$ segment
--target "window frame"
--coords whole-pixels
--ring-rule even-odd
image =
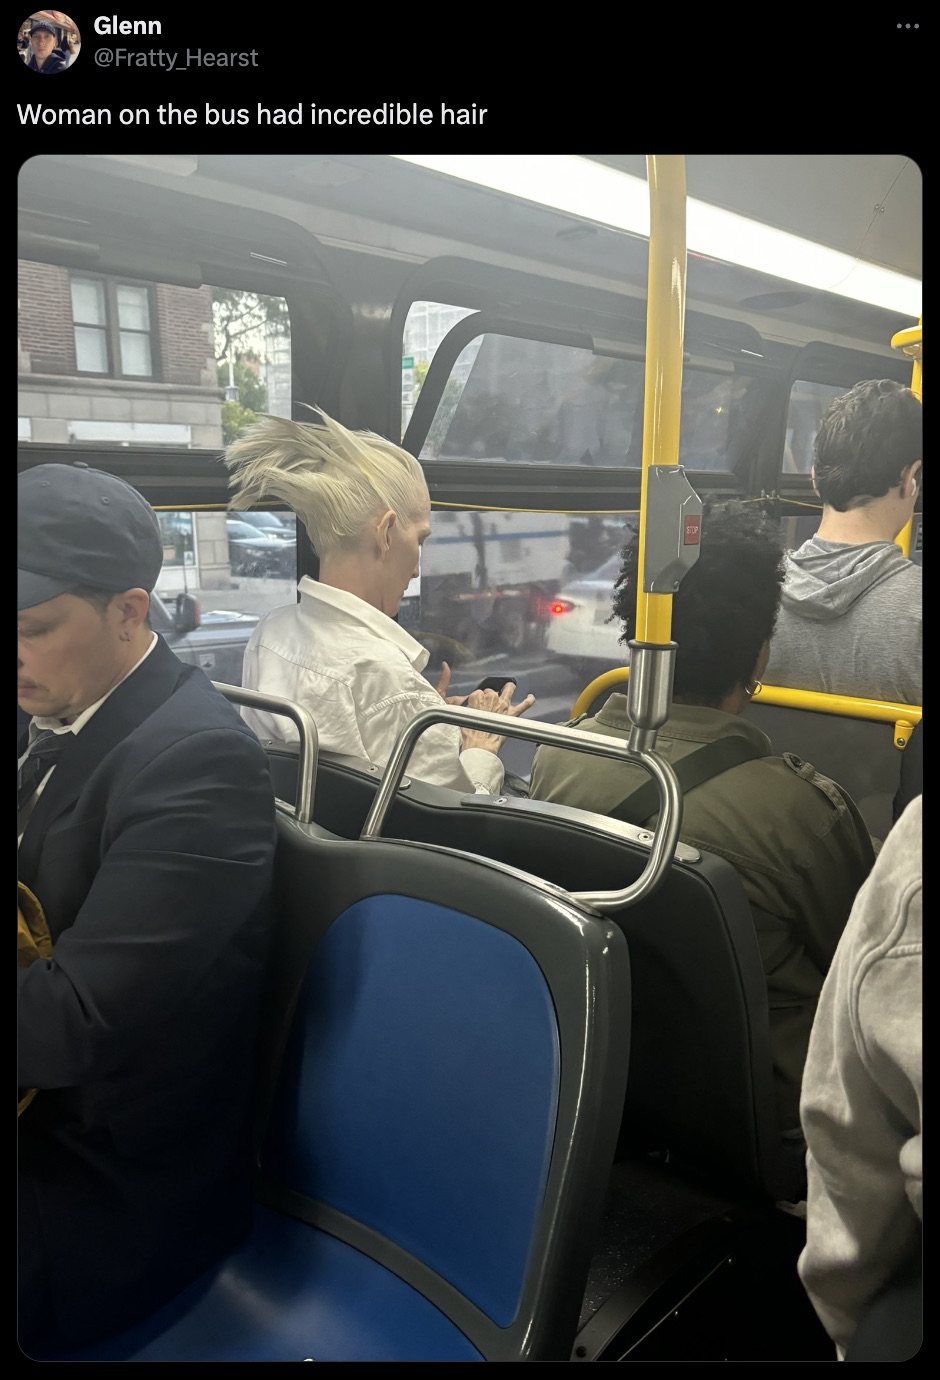
[[[434,499],[451,500],[459,497],[471,502],[531,506],[531,489],[553,493],[558,507],[573,511],[579,506],[618,509],[638,506],[643,468],[593,467],[529,464],[524,466],[497,462],[420,459]],[[432,359],[401,444],[419,458],[447,381],[462,350],[475,338],[495,334],[585,350],[595,356],[628,359],[645,364],[645,340],[608,336],[599,339],[585,330],[555,328],[526,319],[492,313],[482,308],[457,323],[441,341]],[[684,355],[684,365],[717,375],[735,375],[739,370],[757,379],[764,375],[772,388],[781,375],[780,367],[763,354],[748,360],[745,368],[741,359],[742,345],[709,338],[700,318],[695,318],[693,338]],[[688,470],[693,482],[703,492],[712,492],[725,497],[740,497],[749,491],[754,467],[747,448],[742,446],[737,467],[730,470]]]
[[[75,356],[76,377],[101,379],[105,378],[154,383],[162,382],[162,354],[160,345],[155,283],[140,279],[70,270],[69,277],[71,326]],[[82,281],[102,284],[104,291],[105,321],[103,326],[93,322],[76,321],[71,289],[73,284]],[[119,315],[118,290],[121,286],[143,289],[146,295],[150,324],[148,331],[130,329],[121,326]],[[108,367],[105,372],[83,369],[79,366],[77,341],[75,333],[77,327],[99,330],[104,334]],[[150,374],[128,373],[118,367],[121,356],[121,331],[148,337],[150,348],[151,370]]]
[[[815,383],[839,387],[841,392],[847,391],[860,380],[872,377],[892,378],[909,386],[909,362],[902,356],[874,356],[842,346],[815,341],[801,347],[792,358],[786,380],[786,394],[781,407],[776,435],[768,431],[768,453],[774,455],[773,468],[767,467],[763,473],[764,490],[777,500],[781,516],[801,516],[807,504],[821,511],[821,504],[813,488],[811,474],[784,472],[780,466],[789,419],[792,396],[798,382]]]

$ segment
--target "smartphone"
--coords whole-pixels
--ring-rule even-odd
[[[484,678],[476,688],[480,690],[492,690],[499,694],[507,682],[511,682],[514,686],[518,685],[517,677],[509,675],[493,676]]]

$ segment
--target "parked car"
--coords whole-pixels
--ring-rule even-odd
[[[259,621],[259,615],[228,610],[214,610],[203,614],[197,600],[189,594],[155,594],[151,596],[150,615],[153,628],[160,633],[181,661],[200,667],[211,679],[238,686],[242,684],[242,666],[245,647],[253,629]]]
[[[613,593],[621,563],[619,554],[611,557],[596,570],[570,582],[548,603],[549,620],[545,644],[548,650],[580,672],[596,673],[629,662],[629,649],[618,641],[623,627],[618,619],[611,619]]]
[[[271,535],[279,538],[291,540],[295,539],[296,533],[296,518],[291,514],[249,510],[238,513],[238,520],[246,522]]]
[[[228,536],[230,569],[233,575],[291,577],[296,574],[296,538],[281,538],[267,530],[236,518],[228,517],[226,523]]]

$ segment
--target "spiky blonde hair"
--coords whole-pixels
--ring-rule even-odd
[[[224,459],[230,472],[229,487],[236,491],[228,506],[241,511],[265,499],[277,499],[288,504],[305,527],[318,557],[356,545],[371,516],[391,509],[406,523],[419,520],[428,503],[427,485],[419,463],[408,452],[370,431],[351,432],[318,408],[310,408],[322,419],[320,426],[263,414],[235,441],[226,448]]]

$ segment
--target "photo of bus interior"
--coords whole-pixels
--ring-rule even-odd
[[[682,470],[684,514],[708,496],[759,503],[794,549],[816,530],[822,508],[811,481],[814,439],[827,404],[862,379],[893,379],[921,394],[921,171],[908,155],[552,155],[435,158],[345,154],[36,156],[19,171],[18,469],[79,459],[130,481],[157,510],[165,547],[155,624],[182,660],[198,665],[235,702],[289,717],[295,742],[266,744],[278,802],[278,925],[263,1049],[257,1214],[251,1238],[153,1319],[62,1360],[427,1360],[832,1361],[836,1355],[795,1274],[805,1234],[802,1147],[781,1141],[775,1117],[766,986],[747,898],[731,863],[680,842],[682,794],[655,754],[655,713],[668,705],[669,610],[646,592],[649,659],[623,644],[610,606],[626,538],[673,541],[680,508],[651,506],[649,466]],[[311,421],[311,407],[400,444],[420,461],[432,499],[431,531],[398,621],[428,651],[427,680],[451,667],[450,695],[465,696],[485,678],[512,679],[536,704],[505,731],[503,795],[464,795],[408,777],[409,735],[385,767],[317,749],[316,717],[241,686],[241,654],[260,617],[295,600],[297,579],[320,569],[304,525],[279,503],[231,515],[223,449],[259,414]],[[919,706],[842,700],[764,685],[745,712],[778,746],[809,761],[852,793],[872,837],[884,839]],[[621,689],[653,725],[641,746],[662,810],[652,830],[526,796],[536,746],[573,742],[568,724]],[[901,550],[923,564],[923,486]],[[472,721],[444,704],[415,727]],[[367,917],[354,937],[342,920],[358,906]],[[356,995],[336,996],[351,970]]]

